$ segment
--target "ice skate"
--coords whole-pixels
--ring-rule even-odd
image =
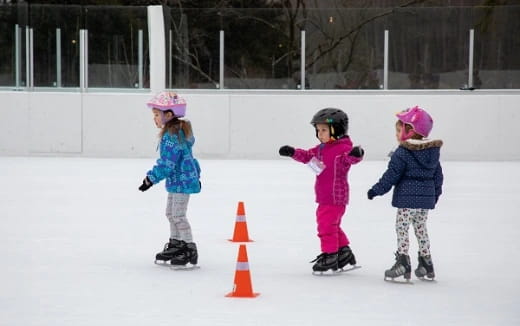
[[[411,274],[411,269],[410,260],[409,256],[404,254],[400,254],[397,252],[395,253],[396,261],[392,268],[385,271],[385,282],[389,279],[393,282],[395,278],[397,278],[403,275],[406,282],[410,282]]]
[[[330,270],[335,271],[338,269],[338,253],[322,253],[319,255],[313,260],[310,262],[316,262],[313,266],[313,274],[317,274],[318,271],[321,275],[322,273]]]
[[[434,269],[433,264],[431,257],[431,255],[423,256],[422,257],[419,253],[418,258],[418,266],[416,270],[415,269],[415,274],[419,279],[433,281],[435,277]]]
[[[184,241],[175,239],[169,239],[169,242],[165,244],[164,248],[162,252],[156,254],[155,264],[165,264],[169,261],[180,251],[187,245]]]
[[[345,246],[341,248],[340,248],[338,252],[338,269],[342,271],[347,265],[351,265],[353,267],[357,266],[356,265],[356,259],[350,247],[349,246]]]
[[[197,248],[195,243],[187,243],[185,247],[182,251],[177,252],[173,257],[170,262],[173,269],[180,270],[186,270],[195,269],[199,267],[197,266],[198,261],[198,253]]]

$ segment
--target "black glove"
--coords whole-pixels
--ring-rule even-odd
[[[359,158],[364,156],[364,151],[360,146],[356,146],[354,147],[353,147],[349,154],[349,156],[351,156]]]
[[[148,177],[145,177],[145,180],[144,178],[141,187],[140,185],[138,189],[143,192],[149,189],[153,184]]]
[[[279,153],[282,156],[287,156],[292,157],[294,155],[295,151],[296,150],[292,147],[287,145],[285,145],[281,147],[280,146]]]
[[[371,189],[367,192],[367,196],[369,200],[372,200],[377,194]]]

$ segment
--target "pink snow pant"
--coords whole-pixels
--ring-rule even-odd
[[[325,253],[337,253],[339,248],[349,245],[350,242],[346,235],[341,228],[342,217],[345,212],[346,208],[345,206],[319,204],[316,212],[318,236],[320,238],[321,246],[321,251]]]

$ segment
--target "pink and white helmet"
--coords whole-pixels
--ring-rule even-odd
[[[154,96],[148,103],[147,101],[147,106],[152,109],[156,109],[160,110],[164,112],[169,110],[173,112],[176,117],[184,117],[186,112],[186,103],[185,99],[180,97],[176,92],[168,91],[158,93],[156,96]]]
[[[401,131],[401,140],[403,141],[413,136],[413,132],[427,138],[432,129],[433,125],[433,120],[431,116],[423,109],[416,105],[415,107],[407,109],[401,112],[396,114],[397,118],[404,123],[411,125],[413,129],[406,133],[405,132],[404,127]]]

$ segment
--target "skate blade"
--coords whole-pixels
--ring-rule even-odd
[[[418,277],[419,280],[426,282],[436,283],[437,282],[434,278],[422,277]]]
[[[170,267],[172,270],[179,271],[189,271],[193,270],[200,269],[200,266],[196,265],[170,265]]]
[[[334,272],[338,274],[339,274],[351,271],[358,269],[359,269],[363,266],[354,265],[346,268],[345,267],[337,270],[337,271]]]
[[[334,270],[320,271],[313,271],[313,273],[312,274],[316,276],[335,276],[355,270],[361,268],[361,266],[353,265],[355,266],[353,266],[346,268]]]
[[[409,279],[399,280],[397,280],[394,278],[385,277],[384,280],[385,281],[391,283],[400,284],[411,285],[415,284]]]
[[[313,271],[312,274],[316,276],[335,276],[337,274],[337,270],[335,271],[331,269],[324,271]]]

